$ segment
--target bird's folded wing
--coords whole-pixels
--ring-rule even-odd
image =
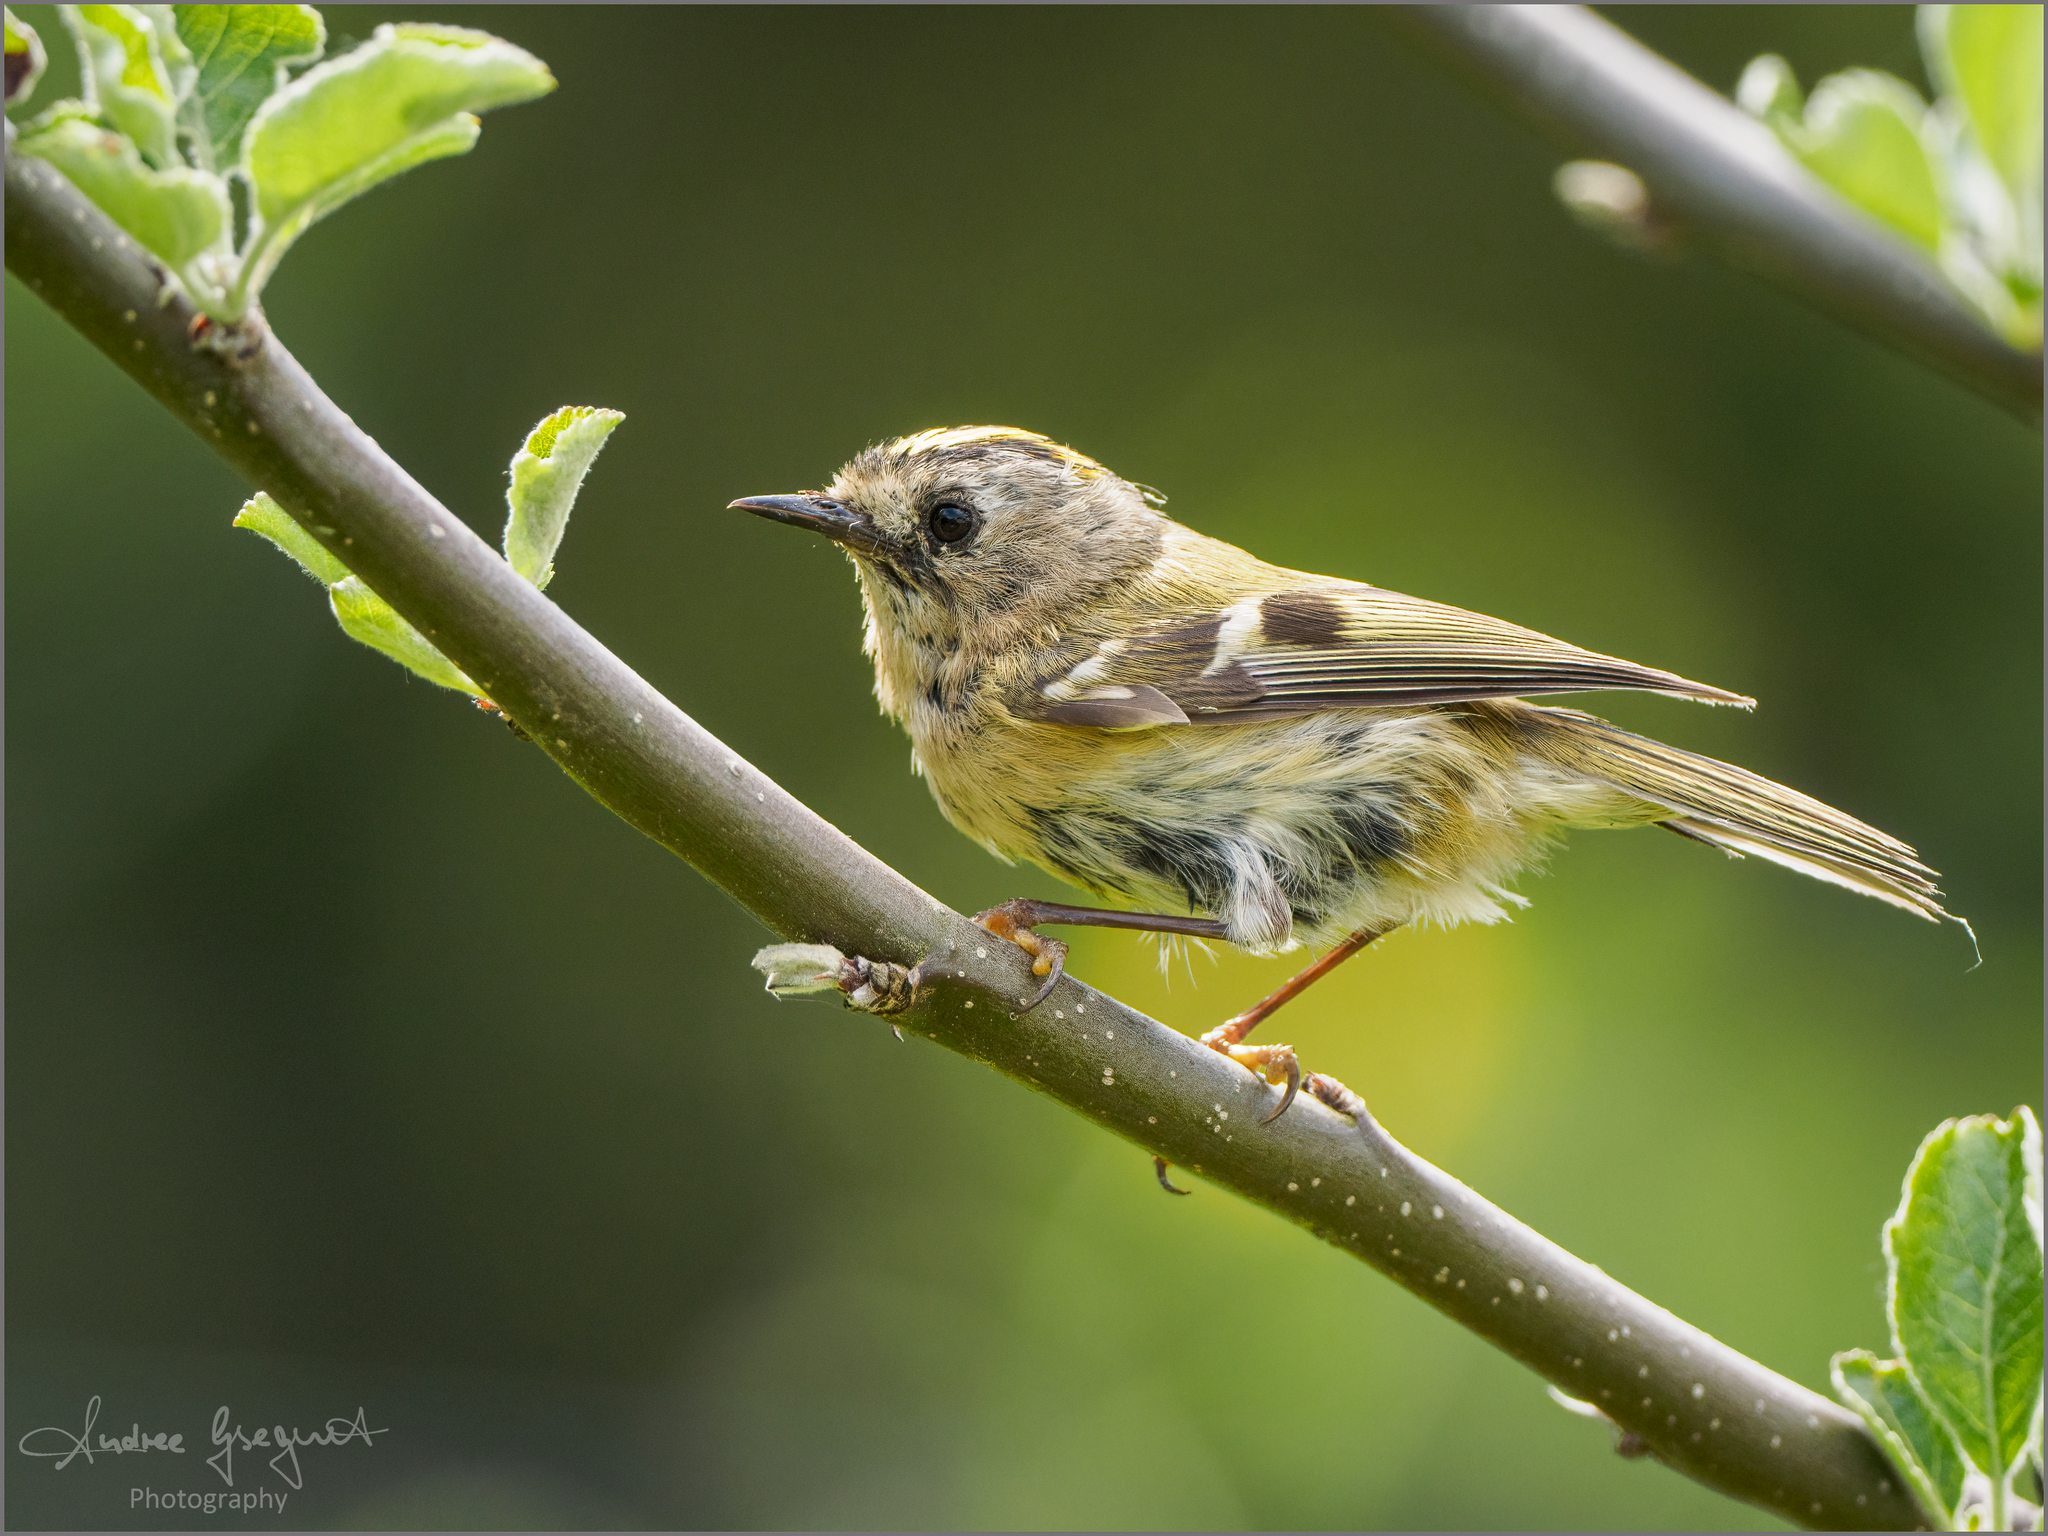
[[[1079,663],[1042,680],[1015,707],[1020,714],[1060,723],[1126,729],[1180,723],[1231,723],[1338,708],[1431,704],[1523,695],[1630,689],[1749,708],[1752,699],[1662,671],[1587,650],[1490,617],[1376,588],[1334,584],[1248,599],[1205,616],[1185,616],[1138,635],[1104,640]]]

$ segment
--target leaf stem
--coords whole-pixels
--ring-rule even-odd
[[[1271,1210],[1375,1268],[1609,1418],[1650,1454],[1688,1477],[1800,1524],[1821,1528],[1914,1529],[1922,1516],[1854,1415],[1688,1325],[1533,1231],[1393,1140],[1347,1088],[1323,1078],[1271,1127],[1253,1125],[1276,1091],[1226,1057],[1067,977],[1039,1008],[1016,1017],[1020,999],[1037,988],[1022,951],[995,941],[820,819],[662,696],[530,584],[395,463],[333,403],[257,319],[202,348],[188,334],[195,315],[153,259],[120,234],[55,170],[10,153],[4,170],[7,268],[303,526],[466,672],[579,784],[636,828],[689,862],[779,935],[877,959],[922,963],[923,987],[898,1024],[1044,1093],[1148,1151]]]

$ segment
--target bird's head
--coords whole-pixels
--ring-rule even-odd
[[[1060,628],[1108,587],[1150,568],[1162,545],[1166,520],[1148,505],[1142,490],[1083,455],[1035,433],[1004,427],[972,427],[928,431],[871,447],[847,464],[823,492],[741,498],[730,506],[824,534],[846,548],[860,572],[873,624],[929,644],[969,636],[992,643],[1021,630]]]

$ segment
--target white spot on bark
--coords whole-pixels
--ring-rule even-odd
[[[1522,1294],[1525,1288],[1524,1283],[1520,1278],[1509,1278],[1508,1287],[1510,1293],[1518,1297]]]

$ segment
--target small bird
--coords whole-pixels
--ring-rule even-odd
[[[1630,689],[1749,709],[1754,700],[1481,615],[1359,582],[1280,568],[1164,516],[1161,496],[1036,433],[994,426],[930,430],[868,448],[822,492],[740,498],[729,505],[830,537],[852,558],[862,593],[879,702],[912,738],[914,762],[948,820],[1008,863],[1023,859],[1133,912],[1015,899],[974,919],[1034,955],[1041,1002],[1060,976],[1066,947],[1034,924],[1083,924],[1221,939],[1256,955],[1330,945],[1317,964],[1202,1039],[1286,1091],[1268,1121],[1293,1102],[1301,1068],[1290,1046],[1244,1044],[1255,1025],[1345,959],[1406,923],[1496,922],[1524,902],[1506,883],[1543,856],[1564,829],[1657,825],[1738,856],[1752,854],[1940,921],[1935,875],[1905,844],[1827,805],[1742,769],[1629,733],[1584,712],[1523,702],[1525,696]]]

